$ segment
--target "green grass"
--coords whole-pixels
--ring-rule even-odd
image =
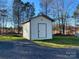
[[[0,41],[10,41],[21,40],[25,40],[23,37],[19,36],[10,36],[6,35],[8,36],[0,36]]]
[[[34,42],[38,44],[39,45],[48,47],[61,48],[68,48],[76,46],[79,46],[79,38],[78,38],[74,36],[54,36],[54,38],[49,40],[35,40]]]

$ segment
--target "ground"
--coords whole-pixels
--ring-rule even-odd
[[[53,39],[41,40],[34,40],[33,42],[38,44],[38,45],[50,47],[59,48],[66,48],[73,47],[77,46],[75,47],[79,46],[79,37],[71,36],[54,36]],[[20,41],[18,40],[22,41],[26,40],[26,39],[20,36],[15,36],[17,35],[11,36],[13,35],[9,36],[0,36],[0,41]]]
[[[79,59],[78,54],[79,56],[79,52],[78,48],[62,48],[64,49],[60,48],[49,48],[40,46],[30,41],[26,40],[27,41],[0,41],[0,59]]]
[[[79,46],[78,48],[79,43],[77,42],[79,42],[79,38],[74,37],[72,36],[73,37],[67,36],[69,37],[65,36],[67,37],[60,37],[62,36],[55,37],[51,40],[47,40],[35,41],[30,41],[25,39],[21,37],[11,36],[0,36],[0,59],[79,59]],[[73,45],[77,45],[77,47],[69,47],[67,45]],[[35,43],[37,42],[42,42],[40,43]],[[55,44],[59,44],[57,45],[55,45]],[[65,46],[61,46],[64,45],[65,45]],[[53,46],[52,44],[53,44],[54,44]],[[66,47],[67,46],[67,48],[64,47]]]
[[[39,45],[48,47],[59,48],[68,48],[73,47],[71,48],[76,47],[78,47],[79,45],[79,37],[71,36],[54,36],[53,39],[41,40],[35,40],[34,42],[38,44]]]

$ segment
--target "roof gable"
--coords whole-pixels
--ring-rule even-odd
[[[53,22],[55,20],[45,15],[39,15],[34,17],[33,17],[26,21],[27,22],[21,23],[24,24],[31,21],[33,19],[38,18],[36,17],[41,17],[41,16],[48,19],[49,20]]]

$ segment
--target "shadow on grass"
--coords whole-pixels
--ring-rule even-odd
[[[56,36],[52,39],[50,39],[46,40],[48,39],[44,40],[34,40],[37,41],[42,42],[51,43],[63,45],[70,45],[75,46],[79,46],[79,38],[74,36]]]

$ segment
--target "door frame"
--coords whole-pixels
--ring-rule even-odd
[[[45,23],[38,23],[38,38],[47,38],[47,24]],[[39,32],[40,34],[39,29],[39,25],[41,24],[45,25],[45,37],[40,37],[40,35]]]

